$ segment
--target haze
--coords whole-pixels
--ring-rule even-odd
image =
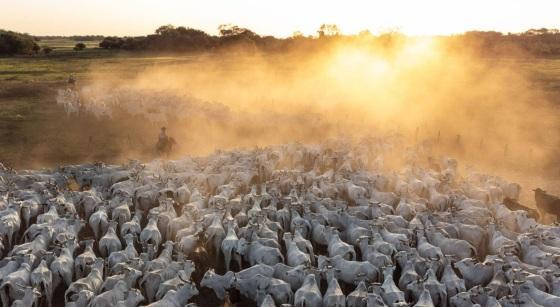
[[[262,35],[289,36],[296,30],[308,35],[314,34],[321,23],[336,23],[345,34],[354,33],[367,29],[375,33],[380,31],[397,30],[410,35],[431,35],[460,33],[471,30],[492,30],[504,32],[518,32],[537,27],[556,27],[559,21],[560,2],[552,0],[497,0],[493,1],[477,0],[464,1],[430,0],[362,1],[358,0],[342,1],[299,1],[295,0],[273,1],[242,0],[236,1],[221,0],[199,1],[169,0],[165,1],[143,0],[121,0],[117,1],[101,0],[74,1],[66,0],[2,0],[0,6],[0,27],[36,35],[83,35],[88,34],[136,36],[152,33],[154,29],[163,24],[187,25],[214,34],[219,24],[230,23],[237,24],[251,29]]]

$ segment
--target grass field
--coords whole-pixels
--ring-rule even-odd
[[[78,41],[62,38],[49,38],[45,39],[41,39],[38,43],[41,47],[47,46],[51,47],[55,51],[68,51],[73,50],[74,46],[78,43],[83,43],[86,45],[86,49],[91,49],[98,48],[99,44],[99,41]]]
[[[56,104],[57,90],[66,88],[69,76],[74,74],[80,84],[86,84],[90,78],[118,77],[122,79],[131,78],[147,68],[188,63],[197,60],[199,56],[188,55],[180,56],[156,56],[149,54],[134,54],[127,52],[117,52],[96,48],[98,42],[89,42],[87,49],[80,51],[73,51],[76,41],[64,40],[41,40],[40,45],[46,45],[54,49],[50,55],[0,58],[0,162],[18,168],[26,168],[56,165],[60,163],[76,163],[90,160],[117,161],[117,157],[122,158],[121,153],[133,151],[139,156],[152,154],[153,144],[144,141],[142,137],[135,138],[128,131],[135,131],[134,127],[123,126],[117,122],[98,119],[84,115],[78,121],[67,117],[62,107]]]
[[[71,73],[80,79],[90,76],[89,74],[94,66],[96,72],[113,74],[118,73],[113,69],[119,64],[118,74],[122,76],[132,75],[152,65],[163,65],[178,64],[191,61],[195,58],[191,55],[179,56],[155,56],[147,54],[140,54],[121,51],[106,50],[98,47],[98,42],[86,42],[87,48],[81,51],[76,51],[72,49],[77,42],[66,40],[43,40],[38,43],[42,46],[49,46],[53,49],[52,53],[45,55],[0,58],[0,87],[16,82],[65,82]],[[9,84],[4,84],[6,80]]]

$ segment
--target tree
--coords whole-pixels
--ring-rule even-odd
[[[293,32],[293,33],[291,37],[295,39],[302,38],[304,37],[303,33],[300,31],[297,31]]]
[[[44,54],[46,55],[50,54],[53,50],[51,47],[47,46],[43,46],[43,48],[42,49]]]
[[[35,52],[36,41],[33,37],[27,34],[20,33],[9,31],[0,30],[0,54],[12,55],[15,54],[31,54]]]
[[[367,29],[360,31],[358,34],[359,37],[370,38],[372,37],[372,33]]]
[[[340,35],[340,30],[336,24],[322,24],[317,32],[318,32],[319,37],[330,36],[336,36]]]
[[[249,29],[240,27],[236,25],[228,24],[223,24],[218,27],[218,28],[220,35],[220,36],[225,37],[234,36],[238,36],[242,35],[250,37],[254,37],[258,36],[257,34],[250,30]]]
[[[121,38],[117,37],[106,37],[99,43],[99,47],[106,49],[116,49],[121,48],[124,42],[125,41]]]
[[[74,48],[75,51],[80,51],[85,49],[86,47],[87,46],[83,43],[77,43]]]
[[[32,49],[35,54],[38,54],[41,49],[41,47],[39,45],[35,44]]]
[[[156,29],[155,33],[158,35],[167,35],[172,33],[175,31],[175,27],[174,26],[169,24],[170,25],[165,25],[161,26],[157,29]]]

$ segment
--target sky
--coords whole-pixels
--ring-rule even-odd
[[[531,28],[560,28],[560,0],[350,0],[338,1],[332,0],[196,0],[0,0],[0,28],[37,35],[81,35],[90,34],[131,36],[151,34],[159,25],[170,24],[200,29],[215,35],[219,25],[229,23],[248,28],[262,35],[289,36],[298,30],[307,35],[315,34],[322,23],[335,23],[346,34],[354,34],[366,29],[374,33],[396,30],[412,35],[430,35],[462,33],[471,30],[494,30],[504,32],[521,32]]]

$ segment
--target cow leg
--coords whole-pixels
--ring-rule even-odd
[[[231,255],[231,251],[226,251],[224,254],[225,263],[226,271],[226,272],[230,270]]]
[[[51,285],[44,285],[44,288],[46,296],[47,303],[48,307],[52,307],[53,290],[51,289]]]
[[[218,248],[215,248],[215,250],[216,256],[215,254],[216,266],[219,263],[221,250],[218,246]]]
[[[0,299],[3,306],[10,306],[10,303],[9,294],[7,290],[7,287],[3,287],[1,288],[0,289]]]
[[[8,234],[8,245],[10,249],[10,251],[13,247],[13,242],[17,242],[17,236],[16,232],[13,232]]]
[[[238,268],[236,269],[241,270],[243,268],[242,263],[242,259],[240,255],[236,253],[234,255],[234,259],[235,259],[238,266]]]
[[[72,282],[72,272],[70,271],[63,273],[62,277],[64,280],[64,284],[65,282],[66,287],[69,287]]]

